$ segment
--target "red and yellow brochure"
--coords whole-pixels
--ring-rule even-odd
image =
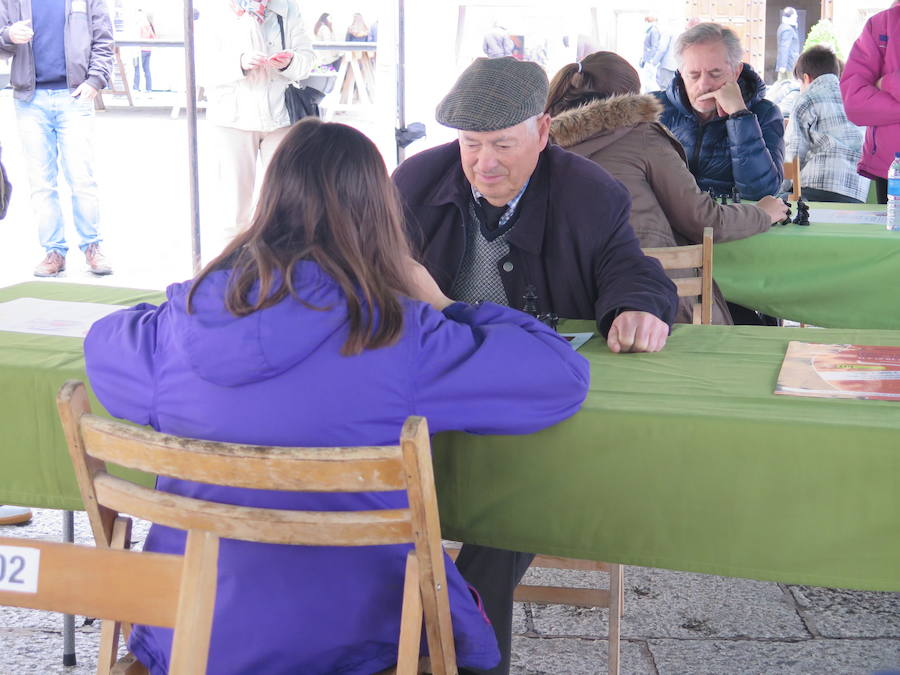
[[[839,344],[821,344],[790,341],[777,382],[775,394],[807,397],[844,398],[900,401],[900,347]]]

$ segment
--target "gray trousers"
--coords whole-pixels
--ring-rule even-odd
[[[489,670],[459,669],[461,675],[478,673],[484,675],[507,675],[510,670],[511,636],[512,624],[513,598],[514,590],[525,573],[534,557],[531,553],[516,552],[464,543],[455,564],[465,580],[477,590],[481,597],[485,612],[492,624],[497,638],[501,656],[501,661],[497,666]]]

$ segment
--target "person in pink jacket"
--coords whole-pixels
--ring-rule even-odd
[[[868,127],[862,157],[857,167],[858,173],[875,180],[879,204],[887,203],[887,172],[896,152],[900,151],[900,2],[894,2],[892,7],[871,17],[853,46],[841,79],[840,85],[847,117],[855,124]]]

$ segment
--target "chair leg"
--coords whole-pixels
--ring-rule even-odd
[[[181,585],[178,602],[175,631],[170,660],[170,674],[180,675],[206,672],[212,625],[204,618],[212,615],[215,603],[217,584],[217,570],[219,550],[219,538],[210,532],[190,531],[187,537]]]
[[[620,630],[622,613],[623,583],[623,567],[619,564],[610,564],[609,569],[609,605],[608,664],[608,675],[619,675],[620,657]]]
[[[116,621],[103,619],[101,626],[101,632],[97,671],[97,675],[109,675],[117,660],[120,635],[124,624]],[[114,521],[110,545],[112,549],[126,549],[130,541],[132,522],[130,518],[119,516]],[[125,637],[131,632],[129,627]]]
[[[398,657],[396,671],[397,675],[414,675],[418,672],[420,647],[422,633],[423,611],[421,592],[419,586],[419,574],[418,561],[413,550],[407,556],[405,575]]]
[[[619,618],[623,617],[624,613],[624,566],[616,564],[618,571],[619,597]]]

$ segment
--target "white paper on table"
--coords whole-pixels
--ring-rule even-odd
[[[47,300],[25,297],[6,302],[0,303],[0,331],[84,338],[93,323],[101,318],[126,307],[121,305]]]
[[[817,223],[852,224],[873,224],[886,226],[886,211],[857,211],[830,209],[810,209],[810,222]]]
[[[582,333],[560,333],[560,336],[564,338],[569,342],[573,349],[577,350],[593,337],[593,333],[587,332]]]

